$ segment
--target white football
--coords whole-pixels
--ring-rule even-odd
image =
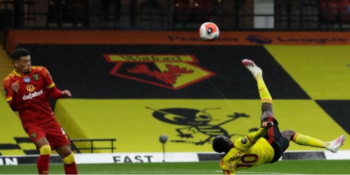
[[[214,23],[210,22],[205,22],[207,23],[204,23],[200,26],[199,31],[200,38],[205,41],[211,41],[216,40],[219,36],[220,31],[219,30],[218,26]]]

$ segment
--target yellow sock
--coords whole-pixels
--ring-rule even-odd
[[[51,153],[51,149],[50,145],[45,145],[41,147],[40,150],[39,149],[41,155],[50,155]]]
[[[261,100],[264,103],[268,103],[272,104],[273,101],[271,96],[265,84],[263,79],[257,76],[256,77],[258,85],[259,93]]]
[[[325,142],[315,138],[308,136],[297,133],[296,132],[293,138],[293,142],[294,142],[300,145],[310,146],[314,147],[327,148],[329,145],[330,147],[330,142]]]
[[[67,165],[72,163],[75,162],[74,154],[72,152],[71,154],[64,158],[63,160],[64,164],[68,164]]]

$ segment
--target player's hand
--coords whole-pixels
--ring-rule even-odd
[[[11,88],[12,86],[12,90],[16,93],[18,93],[19,88],[19,84],[17,80],[16,82],[12,83]]]
[[[61,92],[62,96],[66,98],[69,97],[71,97],[72,96],[70,91],[68,90],[64,90],[62,91]]]
[[[261,127],[264,128],[268,129],[273,126],[273,122],[271,121],[265,121],[263,122]]]

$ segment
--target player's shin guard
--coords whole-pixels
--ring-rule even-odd
[[[66,174],[78,174],[77,167],[75,161],[74,155],[72,152],[71,154],[63,159],[64,165],[64,169]]]
[[[262,103],[268,103],[272,104],[273,101],[271,96],[267,88],[263,79],[257,79],[258,86],[260,98],[261,98]]]
[[[37,161],[37,165],[38,173],[41,174],[48,174],[49,172],[49,163],[51,151],[51,147],[49,145],[45,145],[40,148],[40,155]]]
[[[325,148],[327,148],[330,144],[329,142],[325,142],[315,138],[308,136],[297,133],[296,132],[292,140],[292,141],[300,145],[316,147]]]

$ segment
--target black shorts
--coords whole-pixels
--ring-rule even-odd
[[[289,147],[289,140],[283,137],[279,129],[277,120],[275,118],[271,117],[267,117],[262,120],[264,121],[273,121],[274,126],[270,128],[268,132],[264,137],[270,144],[274,150],[274,157],[271,162],[272,163],[278,161],[281,156],[282,156],[284,151]]]

